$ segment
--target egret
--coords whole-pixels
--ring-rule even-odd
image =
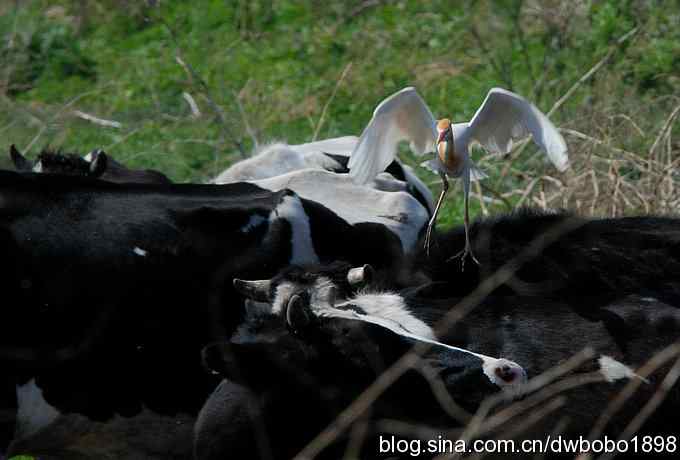
[[[487,152],[498,154],[508,154],[515,140],[531,135],[534,141],[547,155],[558,170],[563,171],[568,167],[567,147],[564,139],[549,119],[531,103],[518,95],[501,88],[494,88],[489,91],[483,103],[469,122],[453,123],[447,118],[436,120],[425,102],[413,87],[407,87],[383,100],[378,106],[351,154],[348,165],[350,175],[356,183],[366,184],[387,167],[395,158],[400,141],[408,141],[413,152],[419,155],[435,151],[435,158],[422,164],[440,176],[443,186],[427,228],[425,240],[425,250],[429,254],[432,231],[443,200],[449,189],[448,178],[461,178],[464,192],[464,211],[465,247],[456,257],[461,256],[462,267],[468,254],[475,263],[479,264],[472,251],[469,236],[469,200],[470,182],[482,179],[487,176],[474,164],[470,156],[470,146],[474,143],[480,144]]]

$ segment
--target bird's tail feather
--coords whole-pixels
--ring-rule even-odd
[[[480,169],[473,163],[470,168],[470,177],[471,181],[477,181],[485,179],[489,176]]]

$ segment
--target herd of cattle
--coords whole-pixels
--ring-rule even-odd
[[[463,228],[437,233],[429,255],[422,248],[422,235],[434,208],[431,193],[408,167],[396,161],[370,184],[358,186],[347,175],[348,156],[358,141],[353,136],[299,145],[271,144],[205,184],[174,184],[161,172],[129,169],[98,149],[85,156],[44,152],[31,162],[12,146],[9,152],[16,171],[0,171],[0,361],[0,453],[33,455],[41,459],[289,459],[299,453],[371,384],[415,346],[423,346],[421,359],[392,383],[359,417],[363,442],[356,448],[356,429],[337,429],[315,458],[342,458],[351,447],[362,458],[401,458],[398,453],[379,454],[377,438],[401,427],[400,437],[416,439],[423,430],[405,433],[402,427],[427,427],[429,433],[460,433],[486,398],[502,396],[499,409],[523,401],[525,410],[483,434],[495,438],[539,409],[522,388],[589,346],[595,353],[569,370],[567,377],[586,380],[554,395],[562,404],[514,436],[532,438],[556,432],[571,436],[594,434],[616,436],[630,432],[632,422],[640,433],[659,435],[679,434],[680,388],[669,371],[680,357],[680,220],[661,217],[586,219],[561,212],[522,211],[473,223],[470,234],[479,263],[462,266],[454,256],[466,245]],[[634,383],[638,386],[610,418],[601,418],[624,387]],[[632,374],[663,348],[669,358],[646,371],[639,378]],[[454,418],[444,401],[454,404],[464,416]],[[465,310],[467,314],[450,321],[452,313]],[[602,362],[621,364],[613,372]]]

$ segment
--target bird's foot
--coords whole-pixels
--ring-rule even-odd
[[[465,248],[457,253],[457,254],[447,259],[447,262],[460,257],[461,261],[461,271],[464,271],[465,262],[468,255],[472,260],[474,262],[478,265],[480,265],[480,263],[474,254],[470,245],[466,244]]]

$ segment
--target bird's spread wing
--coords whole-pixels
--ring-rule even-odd
[[[356,147],[351,154],[348,166],[350,170],[350,175],[356,183],[365,184],[369,182],[379,173],[383,171],[395,158],[399,142],[406,140],[410,142],[410,146],[414,153],[421,155],[434,149],[436,138],[436,122],[432,114],[424,101],[413,87],[408,87],[392,95],[379,104],[375,110],[371,120],[363,132]]]
[[[303,154],[303,155],[317,153],[327,153],[336,155],[349,156],[357,144],[358,140],[357,136],[343,136],[345,137],[340,137],[291,146],[295,150]]]
[[[507,154],[511,150],[513,141],[531,134],[534,141],[545,151],[552,162],[560,171],[564,171],[568,166],[567,147],[562,136],[548,118],[532,104],[520,96],[509,91],[499,88],[493,88],[487,95],[483,103],[469,123],[470,138],[478,142],[487,150],[493,153]]]

